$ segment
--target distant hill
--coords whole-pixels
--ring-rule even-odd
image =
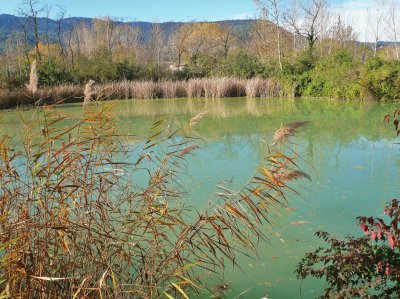
[[[4,42],[9,38],[13,31],[19,28],[19,24],[23,24],[26,20],[25,18],[6,14],[0,14],[0,51],[4,46]],[[254,21],[255,20],[227,20],[215,22],[221,24],[227,24],[232,25],[237,33],[244,36]],[[55,36],[57,32],[57,23],[54,19],[40,18],[39,21],[39,31],[43,34],[46,30],[47,27],[51,36]],[[127,22],[125,23],[140,29],[141,35],[141,39],[145,41],[149,39],[152,27],[152,23],[148,22],[134,21],[136,22]],[[72,26],[81,23],[92,24],[93,18],[73,17],[62,19],[62,30],[67,30]],[[185,23],[181,22],[165,22],[160,24],[166,38],[177,29]]]

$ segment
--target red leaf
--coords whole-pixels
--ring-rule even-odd
[[[390,116],[388,114],[384,117],[384,122],[385,120],[388,124],[390,120]]]
[[[395,241],[395,239],[393,235],[389,232],[385,233],[387,234],[387,238],[389,243],[390,248],[393,249],[394,249]]]
[[[367,227],[363,222],[360,226],[362,230],[363,230],[365,235],[369,235],[368,227]]]
[[[376,230],[373,230],[371,234],[370,238],[375,241],[377,238],[377,234]]]

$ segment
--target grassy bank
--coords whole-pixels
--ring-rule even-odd
[[[118,82],[111,82],[94,85],[94,97],[103,100],[126,99],[149,99],[172,98],[198,98],[202,97],[211,98],[242,97],[242,96],[268,98],[269,97],[282,97],[291,95],[286,93],[283,85],[276,80],[256,78],[250,79],[222,78],[203,78],[199,79],[190,79],[186,81],[174,81],[170,80],[154,81],[130,81],[126,80]],[[30,94],[26,89],[4,90],[0,90],[0,108],[10,108],[23,105],[39,105],[45,103],[53,103],[62,99],[68,102],[76,102],[83,101],[84,86],[69,84],[39,88],[35,95]]]

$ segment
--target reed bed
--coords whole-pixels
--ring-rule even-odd
[[[275,80],[269,79],[254,78],[249,80],[246,83],[246,93],[247,97],[258,97],[263,98],[276,97],[280,97],[284,96],[283,88],[281,84]]]
[[[241,96],[266,98],[269,97],[281,97],[285,96],[284,89],[281,83],[271,79],[254,78],[249,80],[234,78],[195,78],[184,81],[174,81],[170,80],[154,81],[130,81],[126,80],[118,82],[109,82],[102,84],[97,84],[93,85],[94,96],[101,100],[130,99],[150,99],[173,98],[212,98],[243,97]],[[25,89],[9,90],[0,90],[0,108],[8,108],[21,105],[30,105],[48,103],[53,103],[63,98],[67,102],[75,102],[84,100],[82,94],[85,88],[85,85],[64,84],[53,87],[42,87],[37,89],[34,94]]]
[[[64,114],[53,106],[44,106],[41,112],[42,118],[26,127],[24,134],[24,149],[15,153],[11,138],[6,135],[0,136],[0,252],[0,297],[5,298],[181,298],[206,287],[204,279],[199,273],[205,270],[218,274],[222,272],[226,263],[237,264],[237,255],[246,254],[255,256],[259,241],[268,239],[266,227],[277,206],[285,206],[288,193],[295,191],[289,183],[300,178],[310,178],[295,165],[297,156],[287,141],[305,122],[292,123],[278,131],[255,173],[243,187],[235,191],[230,190],[227,185],[217,187],[219,192],[213,194],[205,208],[198,210],[186,203],[182,177],[186,176],[187,162],[192,152],[198,149],[195,139],[170,133],[175,131],[163,117],[156,116],[142,147],[121,143],[111,105],[100,105],[84,105],[81,117]],[[153,84],[136,83],[142,90],[141,97],[153,91]],[[193,117],[192,122],[200,122],[203,114]],[[144,182],[138,183],[137,178],[144,178]]]

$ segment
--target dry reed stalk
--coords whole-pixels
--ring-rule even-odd
[[[201,98],[204,94],[203,84],[204,82],[200,79],[191,79],[187,82],[186,87],[186,93],[188,98]]]
[[[216,79],[202,79],[202,83],[204,92],[204,97],[207,98],[213,98],[214,96],[214,80]]]
[[[310,122],[308,121],[298,121],[289,124],[283,127],[276,131],[273,137],[273,142],[276,143],[282,143],[286,141],[292,137],[299,131],[296,130],[304,126]]]
[[[34,95],[37,93],[38,89],[38,79],[37,68],[37,64],[36,60],[34,60],[31,65],[29,81],[29,84],[26,85],[27,90]]]
[[[0,263],[0,286],[7,285],[11,298],[69,298],[73,297],[98,298],[157,298],[170,293],[185,297],[190,289],[195,291],[203,282],[198,269],[206,269],[219,274],[227,261],[236,264],[238,254],[256,253],[258,241],[267,239],[265,226],[269,221],[271,209],[274,205],[285,205],[286,193],[293,190],[285,182],[302,177],[296,172],[294,159],[281,154],[275,146],[273,155],[264,157],[256,173],[242,189],[236,192],[222,186],[218,189],[227,191],[199,211],[183,203],[184,189],[181,185],[181,177],[188,166],[184,163],[188,154],[199,147],[193,144],[193,139],[182,136],[174,139],[170,135],[171,129],[162,118],[156,117],[142,148],[135,144],[128,148],[120,143],[120,136],[115,130],[115,121],[108,105],[88,106],[81,118],[65,115],[52,107],[44,107],[43,112],[46,122],[39,121],[29,126],[25,133],[24,150],[14,153],[10,138],[3,136],[0,140],[0,200],[0,227],[6,234],[0,234],[0,246],[5,245],[0,260],[6,258],[6,264]],[[137,150],[135,162],[129,154]],[[21,161],[26,161],[26,167],[20,168]],[[138,184],[137,177],[146,179]],[[127,173],[138,175],[132,179]],[[286,138],[281,138],[275,142],[283,142]],[[291,124],[292,129],[301,126]],[[202,115],[194,117],[197,122]]]
[[[179,155],[181,157],[185,156],[194,151],[200,148],[199,146],[195,145],[192,145],[188,146],[181,151]]]
[[[282,86],[278,83],[270,79],[254,78],[249,80],[248,80],[246,84],[246,95],[249,97],[259,97],[263,98],[274,97],[279,97],[283,95],[283,91]]]
[[[194,117],[190,119],[190,126],[196,125],[207,113],[206,111],[204,112],[202,112],[198,114]]]
[[[130,92],[132,96],[132,98],[137,99],[151,99],[155,98],[156,94],[157,87],[155,83],[152,81],[131,81],[130,86]]]
[[[291,181],[300,179],[305,178],[311,181],[311,177],[307,174],[299,170],[293,170],[285,168],[280,168],[274,173],[274,177],[278,180],[282,182],[286,183]]]
[[[177,98],[179,93],[179,86],[178,82],[173,81],[169,80],[164,80],[157,83],[159,92],[160,92],[160,97],[165,98]]]
[[[62,85],[58,85],[53,88],[51,97],[55,99],[61,99],[76,98],[81,97],[81,88],[79,85],[69,84],[64,84]]]
[[[95,81],[93,80],[89,80],[89,82],[85,85],[84,94],[84,104],[88,104],[91,100],[92,98],[95,94],[93,87],[93,86],[95,83]]]

